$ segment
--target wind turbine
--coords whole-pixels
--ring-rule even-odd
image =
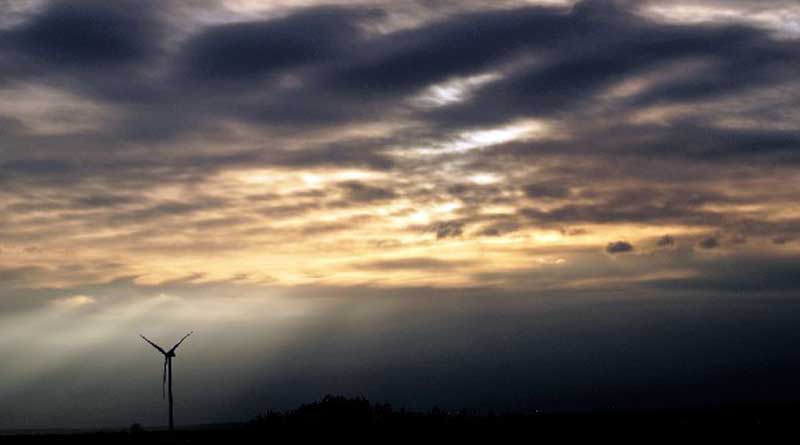
[[[169,430],[173,432],[174,428],[173,403],[172,380],[172,359],[176,356],[175,351],[181,343],[193,333],[193,331],[187,334],[177,343],[170,349],[166,351],[162,348],[144,336],[140,334],[140,337],[164,355],[164,368],[162,382],[162,398],[165,397],[165,387],[168,381],[169,423]]]

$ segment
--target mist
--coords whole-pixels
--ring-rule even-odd
[[[288,409],[330,393],[358,396],[422,411],[437,406],[448,409],[572,411],[603,408],[640,409],[750,401],[757,402],[789,400],[800,392],[793,378],[800,365],[792,348],[800,338],[794,326],[800,307],[791,301],[734,300],[723,298],[657,298],[532,296],[492,293],[456,296],[430,290],[425,294],[391,297],[317,297],[302,295],[252,296],[237,299],[207,297],[191,298],[164,294],[103,303],[63,303],[3,317],[0,350],[3,354],[0,421],[5,428],[69,427],[88,428],[126,426],[136,422],[151,426],[165,424],[166,403],[161,397],[161,357],[138,337],[139,332],[168,347],[189,329],[196,331],[179,350],[175,363],[176,420],[183,425],[247,420],[267,410]]]

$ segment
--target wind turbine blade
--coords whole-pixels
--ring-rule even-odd
[[[165,385],[166,387],[167,373],[168,361],[169,359],[165,357],[164,365],[163,369],[162,386],[162,399],[165,398],[166,394]]]
[[[174,352],[177,347],[187,338],[194,333],[192,331],[187,334],[176,344],[171,348],[169,352]]]
[[[155,348],[160,352],[163,354],[166,354],[166,352],[159,346],[144,336],[140,334],[140,337],[144,339],[144,340]]]

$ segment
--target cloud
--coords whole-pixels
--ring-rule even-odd
[[[570,22],[563,9],[549,9],[532,7],[513,10],[506,10],[460,14],[413,29],[396,32],[369,42],[362,57],[332,77],[332,86],[363,95],[393,95],[408,94],[451,77],[478,73],[518,56],[527,48],[539,48],[556,40],[558,35],[557,28]],[[476,30],[480,31],[481,39],[470,38]]]
[[[76,69],[86,69],[99,66],[107,68],[121,64],[129,64],[146,61],[150,57],[154,57],[158,50],[156,43],[160,30],[158,22],[152,12],[157,10],[156,5],[149,2],[138,2],[122,1],[110,3],[101,1],[87,0],[80,3],[59,0],[53,2],[40,13],[5,35],[6,41],[22,54],[49,64],[61,65]]]
[[[718,240],[714,237],[706,237],[699,241],[697,245],[701,248],[704,249],[708,250],[717,248],[720,245]]]
[[[679,26],[653,23],[645,25],[640,18],[620,10],[609,14],[608,3],[599,8],[584,7],[592,2],[582,2],[569,14],[559,18],[572,26],[571,31],[556,32],[562,39],[552,45],[557,52],[540,63],[514,72],[502,79],[479,88],[470,100],[437,109],[431,115],[449,124],[460,120],[463,124],[484,125],[526,116],[549,116],[557,113],[574,112],[593,104],[605,90],[626,80],[634,80],[660,65],[695,58],[713,61],[713,65],[698,75],[683,79],[657,82],[628,98],[620,105],[641,107],[658,101],[685,102],[704,100],[741,91],[770,82],[786,82],[792,79],[785,74],[799,69],[789,56],[795,44],[775,41],[756,29],[733,25],[727,26],[711,25]],[[730,66],[744,66],[748,67],[730,76]],[[499,109],[501,113],[484,113],[485,109]],[[764,51],[773,55],[768,58],[760,58]],[[550,20],[554,26],[559,20]]]
[[[632,244],[626,241],[617,241],[615,242],[610,242],[606,247],[605,251],[610,254],[624,253],[631,252],[635,249]]]
[[[521,225],[515,221],[498,221],[500,222],[493,223],[481,229],[478,233],[478,235],[483,236],[496,237],[500,236],[517,231],[521,228]]]
[[[793,293],[800,289],[800,279],[798,279],[798,266],[794,257],[775,258],[762,255],[745,255],[735,258],[717,258],[705,261],[698,261],[694,265],[697,269],[697,274],[691,277],[668,279],[651,279],[646,281],[647,286],[675,291],[680,290],[687,290],[691,292],[712,293],[732,293],[742,296],[752,296],[760,299],[771,294]]]
[[[569,188],[564,185],[557,182],[540,182],[538,183],[534,183],[524,186],[524,190],[526,195],[531,198],[567,198],[571,192]]]
[[[241,251],[241,258],[228,264],[279,264],[262,252],[317,252],[320,248],[369,256],[374,245],[419,258],[432,249],[427,233],[460,244],[465,252],[479,248],[505,265],[524,261],[502,248],[526,241],[540,250],[539,240],[572,252],[596,236],[640,244],[667,230],[676,238],[701,228],[725,238],[738,234],[754,240],[788,240],[798,236],[797,221],[776,216],[796,198],[770,183],[790,183],[798,159],[796,41],[747,22],[665,21],[642,15],[637,2],[583,2],[558,6],[412,3],[401,8],[388,2],[295,7],[284,3],[267,11],[237,11],[215,2],[167,1],[133,7],[128,3],[55,1],[22,12],[0,30],[0,83],[18,102],[1,110],[0,180],[7,212],[0,221],[3,252],[16,252],[35,243],[43,252],[26,255],[23,266],[58,269],[65,251],[75,251],[83,262],[107,252],[128,269],[162,269],[172,249],[187,254],[174,269],[189,267],[191,254]],[[102,111],[92,126],[64,126],[63,109],[82,109],[76,104],[88,104]],[[454,100],[422,107],[418,98],[437,90]],[[42,97],[56,97],[66,106],[50,110]],[[482,141],[465,149],[452,142],[472,138]],[[535,132],[512,133],[516,126],[537,128]],[[144,250],[154,255],[146,261],[136,255]]]
[[[20,266],[18,267],[6,267],[0,268],[0,282],[6,287],[15,287],[31,281],[37,276],[47,272],[42,268],[33,266]]]
[[[398,270],[447,270],[464,267],[474,264],[472,261],[462,260],[445,260],[423,257],[409,258],[382,260],[366,263],[357,263],[353,267],[389,271]]]
[[[775,244],[781,245],[789,243],[797,239],[795,236],[779,236],[772,239],[772,242]]]
[[[670,235],[666,234],[657,240],[656,245],[660,247],[673,246],[675,243],[675,238]]]
[[[587,230],[582,228],[573,228],[562,227],[558,229],[560,230],[559,231],[562,235],[569,236],[576,236],[585,235],[589,233],[591,233]]]
[[[455,238],[460,237],[463,233],[464,223],[460,221],[443,221],[433,224],[429,229],[429,231],[435,232],[437,240],[449,238]]]
[[[394,198],[397,196],[394,190],[368,185],[358,181],[347,181],[338,184],[338,186],[346,192],[346,199],[353,202],[368,202],[389,200]]]
[[[272,20],[226,24],[209,27],[193,37],[182,51],[184,59],[182,68],[191,78],[211,82],[253,82],[271,74],[309,64],[318,64],[331,61],[359,43],[361,31],[358,26],[360,20],[378,15],[379,11],[333,7],[316,7],[299,11],[286,17]]]
[[[143,201],[140,197],[128,195],[110,194],[95,194],[91,195],[81,196],[75,199],[73,203],[76,207],[93,208],[100,208],[115,207],[142,202]]]

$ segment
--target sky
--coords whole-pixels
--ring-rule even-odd
[[[794,0],[381,1],[247,0],[0,1],[0,369],[0,428],[164,424],[160,357],[137,337],[140,332],[166,346],[194,329],[175,361],[178,424],[243,420],[269,409],[285,409],[329,393],[360,395],[413,408],[574,409],[787,400],[800,398],[797,320],[800,283],[800,8]]]

